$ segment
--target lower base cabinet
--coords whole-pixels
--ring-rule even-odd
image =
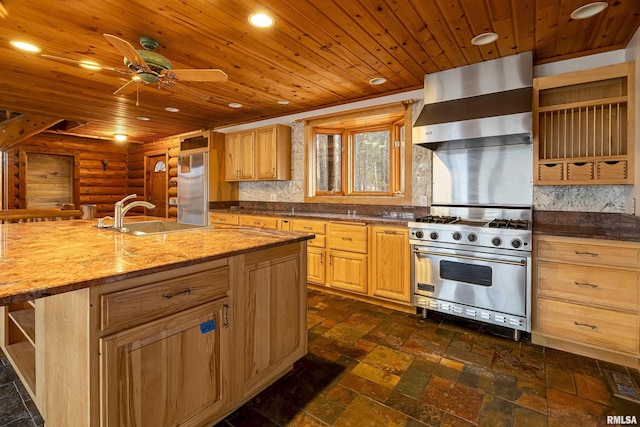
[[[208,418],[222,413],[229,398],[228,379],[230,360],[228,334],[229,330],[223,319],[228,315],[228,297],[101,339],[101,349],[105,426],[153,426],[200,425]],[[206,411],[205,420],[198,416]]]
[[[0,322],[4,338],[0,344],[4,350],[30,344],[29,358],[20,358],[23,364],[12,363],[17,371],[32,379],[29,390],[48,427],[171,426],[194,427],[212,425],[239,407],[291,369],[294,363],[307,353],[306,309],[306,242],[278,247],[56,295],[36,300],[35,304],[2,308]],[[28,308],[34,321],[22,325],[34,324],[31,339],[18,337],[12,318],[18,316],[17,312]]]

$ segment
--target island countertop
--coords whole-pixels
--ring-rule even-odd
[[[30,300],[41,297],[114,282],[125,279],[247,253],[311,239],[314,235],[246,227],[216,227],[145,236],[137,236],[119,232],[112,229],[97,229],[95,220],[71,220],[65,221],[7,224],[0,225],[0,305]],[[124,222],[157,219],[149,217],[130,217]]]

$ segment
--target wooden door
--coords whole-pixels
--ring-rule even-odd
[[[330,249],[329,254],[329,261],[327,282],[329,286],[339,289],[361,293],[367,293],[367,255],[358,253],[334,251]]]
[[[369,295],[393,299],[404,302],[410,302],[410,248],[408,230],[404,229],[376,226],[370,226],[371,233],[370,266]]]
[[[256,149],[257,179],[275,179],[277,176],[277,150],[276,127],[272,127],[273,128],[260,129],[256,131]]]
[[[204,421],[213,417],[224,409],[228,399],[228,382],[225,378],[229,369],[229,347],[232,343],[227,341],[226,312],[228,298],[223,298],[114,335],[101,339],[102,381],[103,426],[125,426],[148,427],[167,426],[193,426],[204,425]]]
[[[156,208],[151,210],[147,210],[147,215],[159,217],[166,217],[167,207],[167,176],[166,157],[165,153],[160,155],[152,156],[147,157],[147,201],[156,205]]]
[[[245,255],[244,280],[235,298],[236,308],[235,314],[240,318],[236,341],[243,344],[240,353],[243,357],[238,360],[239,368],[240,393],[244,396],[276,376],[306,353],[306,282],[301,275],[306,276],[304,259],[305,252],[299,250],[299,245],[290,245],[280,248],[275,248],[269,253],[261,252]]]

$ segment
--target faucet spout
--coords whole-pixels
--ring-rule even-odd
[[[144,201],[136,201],[132,202],[125,206],[124,207],[124,202],[128,200],[136,198],[138,194],[132,194],[127,196],[121,200],[115,203],[114,214],[114,228],[119,230],[123,228],[123,219],[127,212],[133,208],[138,207],[144,207],[148,209],[153,209],[156,207],[154,204]]]

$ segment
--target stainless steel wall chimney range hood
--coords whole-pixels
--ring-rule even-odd
[[[413,143],[433,149],[446,149],[530,143],[532,126],[532,92],[533,74],[532,51],[431,74],[424,76],[425,88],[424,106],[413,127]]]

